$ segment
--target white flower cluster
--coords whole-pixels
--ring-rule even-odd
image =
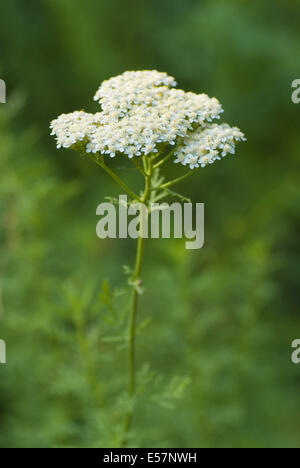
[[[101,104],[103,112],[107,114],[112,113],[116,116],[121,117],[125,115],[133,106],[142,105],[157,105],[160,100],[169,92],[169,87],[173,87],[177,84],[173,77],[168,76],[166,73],[161,73],[154,70],[152,71],[129,71],[105,81],[102,83],[93,99]]]
[[[84,141],[95,129],[99,123],[100,119],[100,113],[92,114],[88,114],[82,111],[77,111],[67,114],[62,114],[55,120],[51,121],[50,128],[52,129],[51,134],[56,136],[57,144],[57,148],[70,148],[78,142]]]
[[[204,167],[208,164],[211,164],[220,159],[228,154],[235,154],[235,146],[236,142],[242,141],[246,140],[243,133],[236,127],[233,128],[226,124],[219,125],[217,124],[210,124],[205,129],[197,128],[194,132],[190,132],[176,150],[174,154],[176,155],[175,163],[181,163],[190,167],[190,169],[198,168],[199,166]]]
[[[87,152],[108,154],[112,157],[121,152],[129,157],[144,155],[157,152],[159,143],[167,143],[171,145],[181,144],[176,152],[176,161],[193,168],[209,158],[208,162],[212,162],[218,158],[211,155],[218,149],[222,149],[222,153],[232,152],[235,142],[244,137],[238,129],[231,129],[227,126],[211,125],[212,119],[218,119],[223,111],[219,101],[204,94],[199,95],[174,88],[176,84],[174,77],[155,71],[139,71],[127,72],[103,82],[97,92],[94,99],[100,103],[102,111],[95,114],[88,114],[82,111],[69,114],[63,114],[51,123],[52,135],[56,135],[57,147],[76,148],[76,144],[81,143]]]

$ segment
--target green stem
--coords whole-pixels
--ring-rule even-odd
[[[146,175],[143,169],[140,165],[138,161],[137,161],[135,157],[131,159],[132,162],[137,168],[144,177],[146,176]]]
[[[142,201],[124,182],[104,163],[104,159],[102,156],[101,159],[100,159],[90,153],[88,153],[89,158],[101,167],[119,184],[126,192],[129,195],[134,199],[139,202],[143,202]]]
[[[167,154],[166,156],[153,166],[154,168],[154,169],[159,167],[168,161],[174,153],[176,149],[176,146],[172,151]]]
[[[102,166],[105,171],[124,189],[132,198],[139,202],[143,201],[125,184],[111,169],[104,164]]]
[[[184,180],[192,175],[196,172],[198,168],[195,168],[188,173],[183,176],[177,178],[170,181],[166,183],[162,184],[160,188],[163,189],[167,188],[179,182]]]
[[[136,288],[134,288],[132,299],[130,316],[129,333],[129,377],[128,394],[130,401],[130,406],[126,415],[124,431],[124,437],[121,444],[122,448],[126,447],[127,443],[128,435],[131,428],[133,415],[133,401],[135,394],[136,385],[135,378],[135,365],[136,351],[135,347],[136,331],[137,305],[138,307],[138,292]],[[141,270],[144,246],[144,238],[139,237],[137,246],[135,267],[134,276],[135,281],[140,281],[139,278]]]
[[[135,368],[136,356],[136,325],[137,319],[138,299],[139,295],[138,284],[141,280],[140,278],[144,247],[143,226],[142,224],[143,216],[141,216],[140,231],[141,235],[138,239],[137,246],[135,264],[133,276],[133,283],[138,286],[133,288],[129,325],[129,334],[128,338],[129,344],[129,377],[128,394],[130,401],[130,407],[126,415],[123,439],[121,443],[121,448],[126,447],[128,440],[128,436],[131,428],[133,415],[134,403],[134,399],[136,391],[136,372]],[[152,164],[151,160],[144,158],[145,178],[145,187],[142,199],[143,203],[147,204],[151,191]]]

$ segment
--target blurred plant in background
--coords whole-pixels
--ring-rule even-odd
[[[164,1],[105,2],[70,0],[13,1],[1,4],[1,48],[0,75],[7,83],[7,103],[0,107],[0,276],[1,298],[0,336],[7,343],[7,365],[0,365],[0,443],[2,447],[95,446],[111,447],[118,444],[126,398],[123,393],[127,359],[121,343],[103,342],[99,331],[110,318],[106,303],[127,300],[128,286],[117,287],[123,281],[119,263],[129,264],[134,250],[134,241],[99,241],[94,234],[95,208],[107,193],[118,193],[108,177],[100,182],[91,162],[53,151],[53,142],[47,137],[49,116],[71,111],[78,102],[86,102],[100,81],[128,69],[159,69],[177,77],[180,87],[218,96],[224,105],[228,121],[237,121],[250,140],[241,150],[241,156],[205,169],[200,177],[181,184],[180,191],[206,204],[206,247],[199,253],[185,250],[180,240],[150,240],[146,251],[144,283],[152,285],[151,301],[146,292],[141,299],[141,321],[149,322],[141,340],[138,336],[141,370],[138,380],[142,393],[135,411],[135,429],[130,443],[135,446],[172,447],[299,447],[299,367],[290,363],[290,344],[299,334],[299,193],[300,107],[291,102],[291,82],[299,76],[296,60],[300,53],[299,6],[295,0],[264,1],[246,4],[238,0]],[[128,166],[114,159],[111,167],[121,175]],[[128,170],[129,183],[133,185],[137,172]],[[176,177],[178,168],[170,163],[167,170]],[[113,278],[109,293],[103,279]],[[88,349],[98,346],[99,353],[92,357]],[[96,103],[85,111],[95,113]],[[96,368],[97,380],[90,378]]]

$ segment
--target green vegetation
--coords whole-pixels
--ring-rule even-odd
[[[57,151],[48,129],[50,120],[85,103],[87,112],[95,112],[98,105],[90,100],[101,81],[126,70],[158,69],[176,77],[180,88],[217,96],[225,107],[224,121],[238,125],[247,134],[248,142],[238,147],[238,154],[204,169],[180,186],[181,193],[206,205],[206,243],[202,251],[186,251],[183,240],[149,240],[146,245],[143,272],[145,292],[141,298],[139,312],[137,402],[129,445],[145,447],[299,447],[300,433],[298,384],[300,377],[300,367],[291,363],[291,341],[300,337],[299,294],[300,253],[299,246],[300,105],[291,103],[292,81],[300,76],[297,61],[300,53],[299,6],[295,0],[244,2],[237,0],[136,1],[16,0],[1,5],[1,41],[0,76],[7,84],[7,104],[0,104],[0,338],[6,340],[8,364],[0,365],[0,447],[118,447],[129,402],[127,398],[127,343],[117,339],[124,328],[124,317],[114,304],[127,303],[130,291],[120,265],[132,265],[136,247],[134,240],[99,240],[96,236],[96,207],[108,195],[118,195],[118,187],[94,164],[67,150]],[[137,174],[117,157],[110,166],[134,187]],[[168,161],[171,180],[181,174],[177,166]],[[151,296],[146,292],[151,283]]]

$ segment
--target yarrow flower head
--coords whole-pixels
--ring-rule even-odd
[[[101,111],[94,114],[78,111],[68,114],[63,114],[51,123],[52,135],[56,135],[57,147],[78,149],[86,153],[114,156],[120,153],[130,158],[158,153],[165,144],[174,146],[174,162],[183,164],[191,168],[203,167],[230,153],[234,155],[236,142],[245,140],[243,133],[236,127],[232,128],[226,124],[218,125],[212,121],[219,119],[223,110],[217,98],[210,98],[205,94],[197,94],[176,89],[176,81],[165,73],[154,71],[129,71],[103,82],[99,88],[94,98],[101,106]]]

